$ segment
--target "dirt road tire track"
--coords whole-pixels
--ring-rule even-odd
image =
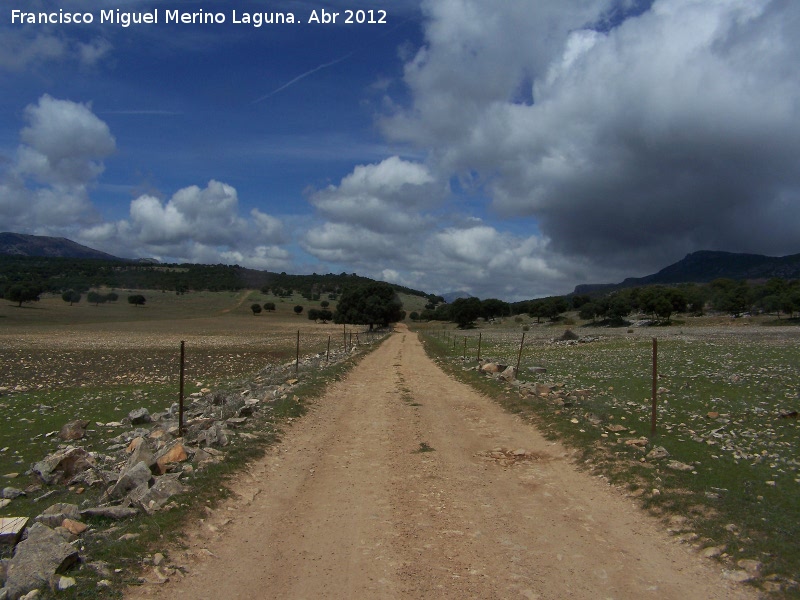
[[[546,441],[534,427],[508,414],[470,388],[449,378],[426,356],[417,336],[402,328],[326,393],[265,458],[253,464],[234,486],[235,498],[189,532],[189,551],[173,551],[171,559],[186,566],[189,574],[162,584],[146,584],[129,592],[129,600],[157,597],[193,600],[210,597],[247,599],[388,598],[612,598],[705,599],[756,598],[755,592],[723,580],[719,567],[669,538],[650,517],[601,481],[574,469],[563,446]],[[509,466],[486,456],[497,447],[526,449],[527,457]],[[419,452],[423,443],[433,451]]]

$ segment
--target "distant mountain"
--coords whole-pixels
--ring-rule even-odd
[[[442,295],[446,303],[452,303],[454,300],[462,298],[470,298],[474,296],[465,291],[454,291]]]
[[[7,232],[2,232],[0,236],[0,255],[39,257],[49,257],[110,260],[117,261],[125,260],[97,250],[84,246],[65,238],[29,235]]]
[[[782,257],[771,257],[762,255],[713,251],[699,251],[689,254],[683,259],[653,274],[638,278],[628,278],[618,284],[589,284],[576,286],[574,294],[606,293],[617,289],[649,285],[687,283],[706,283],[718,278],[727,278],[741,280],[769,279],[775,277],[786,279],[800,279],[800,253]]]

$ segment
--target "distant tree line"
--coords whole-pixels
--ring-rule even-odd
[[[484,300],[474,297],[457,299],[450,303],[445,303],[443,298],[439,296],[428,296],[429,301],[421,313],[413,312],[409,315],[412,320],[431,320],[453,322],[457,323],[459,327],[464,328],[472,326],[477,319],[482,318],[488,320],[512,315],[512,307],[509,303],[493,298]]]
[[[367,285],[375,282],[374,280],[354,273],[328,274],[322,275],[314,273],[310,275],[289,275],[284,272],[279,274],[269,274],[268,282],[261,287],[262,294],[272,294],[278,297],[291,297],[294,293],[298,293],[308,301],[320,301],[324,295],[329,300],[336,300],[341,293],[346,289]],[[425,296],[424,292],[393,284],[386,284],[397,292],[418,296]]]
[[[11,299],[8,295],[16,285],[32,291],[38,290],[37,297],[43,293],[61,294],[71,290],[81,295],[98,288],[152,290],[182,294],[194,291],[235,291],[255,288],[280,297],[288,297],[297,292],[310,301],[319,301],[324,294],[328,300],[336,299],[344,289],[375,282],[358,274],[292,275],[247,269],[237,265],[157,264],[115,261],[50,257],[0,256],[0,298]],[[425,297],[423,292],[402,286],[390,284],[395,291]],[[18,297],[21,292],[17,290],[13,293]]]
[[[576,311],[581,319],[597,323],[622,324],[631,314],[644,314],[656,321],[669,322],[672,316],[679,313],[701,315],[708,311],[727,314],[736,317],[746,314],[773,314],[780,319],[782,314],[791,318],[800,312],[800,280],[770,279],[765,282],[752,282],[721,278],[706,284],[681,284],[673,286],[657,285],[623,289],[597,295],[575,295],[557,296],[512,303],[506,303],[496,299],[481,300],[477,298],[458,299],[448,304],[442,303],[430,304],[421,312],[412,312],[410,318],[415,320],[455,322],[461,328],[471,327],[480,317],[487,320],[499,317],[526,314],[540,323],[544,320],[557,322],[567,311]]]

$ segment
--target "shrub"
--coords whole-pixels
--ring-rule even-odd
[[[132,304],[137,307],[146,304],[146,299],[143,295],[139,294],[133,295],[128,295],[128,303]]]

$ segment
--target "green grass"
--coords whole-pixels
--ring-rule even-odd
[[[645,454],[623,441],[649,435],[652,359],[652,341],[641,333],[592,332],[601,336],[598,341],[570,346],[548,343],[561,332],[552,328],[549,334],[527,337],[521,360],[521,380],[561,383],[566,390],[590,389],[587,399],[578,398],[564,406],[523,393],[462,367],[463,341],[440,335],[426,337],[428,351],[453,373],[494,397],[509,410],[532,418],[545,434],[578,449],[577,462],[639,496],[644,506],[665,519],[678,515],[688,519],[676,532],[699,546],[726,545],[725,564],[734,569],[737,559],[750,558],[764,562],[763,576],[772,576],[789,588],[800,571],[800,468],[795,451],[800,445],[798,420],[779,416],[800,407],[800,371],[800,349],[791,333],[728,331],[693,329],[659,331],[659,389],[657,433],[647,449],[661,445],[671,454],[667,460],[642,460]],[[516,365],[521,331],[482,331],[482,357]],[[665,466],[671,459],[693,466],[691,472],[676,471]],[[470,333],[469,344],[472,367],[477,349],[476,334]],[[546,366],[547,374],[535,375],[525,369],[531,365]],[[614,434],[606,426],[617,424],[628,430]],[[800,598],[796,585],[786,594]]]
[[[19,473],[19,477],[0,479],[0,485],[26,489],[40,484],[33,476],[24,475],[31,465],[56,450],[61,441],[54,434],[68,421],[79,418],[91,421],[87,437],[72,444],[106,454],[107,440],[131,428],[98,425],[121,420],[134,408],[144,407],[153,412],[165,411],[178,397],[180,340],[186,340],[186,396],[206,386],[215,390],[243,390],[257,383],[266,364],[285,364],[295,358],[298,329],[301,333],[300,355],[325,354],[330,335],[332,351],[342,344],[342,326],[317,324],[293,313],[293,305],[315,306],[299,298],[276,302],[277,311],[253,317],[249,305],[270,300],[260,292],[169,294],[147,292],[148,305],[139,309],[125,303],[125,293],[119,290],[122,302],[97,307],[84,304],[71,307],[56,297],[20,309],[0,301],[0,317],[4,326],[0,336],[0,387],[8,388],[0,394],[0,475]],[[319,370],[300,370],[300,382],[288,397],[271,403],[272,410],[251,421],[247,430],[256,438],[235,437],[225,449],[225,460],[191,474],[191,493],[176,496],[177,509],[115,523],[96,518],[89,523],[99,529],[115,527],[112,537],[83,535],[84,555],[88,561],[104,560],[122,571],[112,576],[115,590],[97,589],[96,582],[102,578],[85,567],[75,574],[79,585],[57,595],[61,598],[117,598],[120,586],[136,582],[145,553],[159,551],[181,537],[180,528],[229,495],[225,482],[280,437],[282,424],[305,413],[309,401],[322,394],[330,382],[339,378],[360,359],[355,357]],[[102,490],[42,486],[0,510],[0,516],[36,516],[54,502],[95,503]],[[138,533],[138,538],[123,543],[117,540],[125,533]],[[32,500],[50,490],[57,493],[37,503]],[[52,597],[48,590],[41,598]]]
[[[436,450],[427,443],[429,442],[422,441],[424,442],[420,442],[419,447],[418,449],[413,452],[415,453],[426,453],[435,451]]]

